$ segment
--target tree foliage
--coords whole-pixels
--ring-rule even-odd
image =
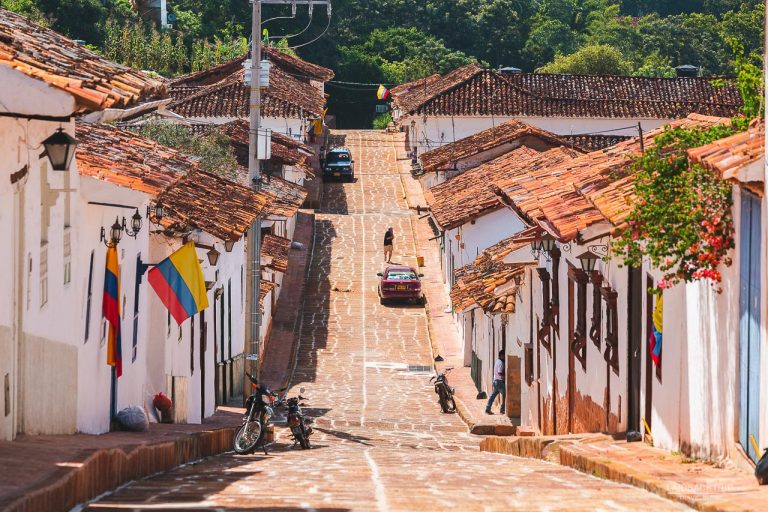
[[[622,54],[618,49],[608,45],[590,45],[582,48],[570,55],[564,56],[558,55],[553,62],[536,70],[541,73],[550,73],[584,75],[626,75],[632,73],[632,65]]]

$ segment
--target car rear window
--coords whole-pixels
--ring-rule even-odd
[[[346,162],[350,161],[350,155],[346,153],[330,153],[328,156],[328,161],[331,162]]]
[[[386,278],[389,280],[415,280],[417,277],[415,272],[408,270],[393,270],[388,272]]]

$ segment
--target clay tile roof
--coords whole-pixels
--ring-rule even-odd
[[[279,67],[288,74],[300,79],[307,79],[322,82],[326,82],[332,79],[335,75],[333,70],[324,67],[292,56],[284,52],[272,47],[263,47],[262,50],[264,54],[275,66]]]
[[[631,206],[634,199],[634,177],[631,171],[631,165],[634,156],[640,154],[639,138],[634,138],[606,150],[585,155],[585,157],[592,155],[592,169],[585,180],[579,184],[580,193],[596,206],[607,219],[617,226],[621,225],[631,210]],[[653,144],[657,135],[670,128],[682,127],[693,128],[702,128],[722,124],[726,125],[731,123],[730,118],[715,117],[696,114],[691,114],[686,118],[674,121],[665,126],[644,134],[645,146],[648,147]],[[583,166],[587,163],[579,161]]]
[[[293,217],[301,207],[306,199],[308,192],[306,188],[284,179],[277,176],[266,176],[262,181],[261,191],[266,195],[270,196],[271,200],[267,208],[266,213],[271,216],[286,217]]]
[[[198,169],[198,162],[184,154],[129,131],[102,124],[90,124],[80,122],[76,124],[76,137],[79,143],[75,152],[79,174],[156,196],[179,179],[183,175]]]
[[[655,78],[616,76],[589,76],[521,73],[510,75],[504,75],[492,70],[484,70],[475,64],[454,70],[426,87],[409,89],[395,97],[395,102],[402,112],[441,116],[491,115],[511,116],[678,119],[692,113],[720,116],[735,116],[742,103],[738,89],[731,84],[720,87],[713,84],[709,78]]]
[[[438,226],[445,230],[455,228],[491,210],[502,208],[503,204],[493,190],[493,183],[502,176],[503,172],[498,167],[492,166],[489,162],[465,172],[443,183],[437,185],[425,191],[424,195],[427,203],[430,207],[431,213]],[[533,157],[537,152],[524,146],[509,152],[521,166],[529,158]]]
[[[524,177],[531,175],[546,177],[547,173],[546,169],[561,162],[574,158],[579,153],[566,148],[556,148],[540,153],[523,146],[461,174],[447,181],[425,191],[425,198],[430,206],[433,217],[442,229],[452,229],[491,210],[504,207],[504,203],[496,192],[514,177]],[[524,208],[516,208],[530,218],[536,218]]]
[[[283,134],[276,132],[272,132],[272,139],[271,148],[272,156],[270,160],[279,164],[299,167],[310,176],[314,176],[314,171],[311,166],[309,155],[314,153],[311,147]],[[228,136],[239,163],[244,167],[248,167],[249,135],[249,121],[244,119],[240,119],[221,125],[217,126],[224,134]],[[208,124],[205,129],[212,129]]]
[[[582,135],[561,135],[560,137],[567,141],[569,146],[587,151],[594,151],[607,148],[631,138],[630,136],[609,135],[591,134],[586,134]]]
[[[519,286],[514,282],[516,277],[523,275],[527,264],[512,264],[494,263],[496,264],[482,265],[470,264],[455,271],[456,283],[450,293],[454,312],[460,312],[477,306],[490,314],[515,313],[515,295]]]
[[[631,167],[635,156],[640,154],[640,139],[636,137],[606,149],[589,153],[549,169],[550,175],[555,178],[541,183],[538,200],[542,219],[551,227],[556,235],[563,240],[573,239],[579,230],[601,220],[601,216],[615,226],[621,226],[631,211],[634,198],[634,180]],[[645,147],[652,145],[656,136],[669,127],[702,127],[730,123],[730,119],[692,114],[686,118],[674,121],[668,125],[644,134]]]
[[[261,251],[262,257],[269,261],[265,266],[279,272],[285,273],[288,268],[288,264],[289,252],[292,241],[286,238],[270,234],[266,234],[262,240]]]
[[[275,283],[262,279],[260,282],[260,294],[259,301],[262,312],[264,312],[264,301],[267,295],[279,286]]]
[[[239,240],[255,219],[266,207],[270,200],[267,194],[256,192],[225,178],[199,170],[186,175],[158,196],[158,201],[166,207],[167,215],[162,221],[163,225],[173,230],[184,231],[190,228],[197,228],[225,241]]]
[[[398,85],[389,89],[391,96],[394,97],[408,92],[418,87],[428,87],[441,78],[440,74],[434,74],[427,77]]]
[[[217,118],[217,117],[246,119],[249,115],[250,89],[244,83],[244,73],[241,67],[220,81],[203,87],[170,103],[168,109],[180,115],[190,118]],[[263,117],[282,118],[302,118],[321,115],[325,106],[325,97],[320,90],[287,74],[278,67],[273,67],[270,72],[270,84],[262,96],[262,113]],[[179,85],[190,93],[188,85]]]
[[[740,182],[739,171],[749,165],[758,162],[763,162],[765,155],[765,122],[752,122],[748,130],[713,142],[707,145],[691,149],[687,152],[691,161],[710,169],[718,171],[724,179],[733,179]],[[759,181],[765,181],[765,170],[761,168]]]
[[[90,111],[125,107],[143,100],[168,96],[165,86],[161,81],[153,79],[141,72],[112,62],[56,32],[38,25],[24,17],[0,8],[0,65],[9,67],[75,96],[79,111]]]
[[[511,253],[526,247],[530,247],[531,242],[539,238],[544,234],[544,230],[540,226],[535,226],[524,230],[493,245],[484,250],[475,260],[475,265],[488,265],[501,262]]]
[[[421,87],[410,87],[410,83],[404,92],[398,91],[400,94],[394,95],[394,99],[397,106],[404,112],[411,112],[421,108],[426,103],[436,98],[454,88],[467,82],[474,77],[484,72],[480,65],[476,63],[472,63],[456,69],[442,76],[432,79],[425,79],[413,85],[421,85]]]
[[[516,120],[511,120],[494,127],[490,128],[454,142],[423,153],[420,158],[422,170],[427,172],[432,171],[452,169],[455,162],[520,140],[524,145],[525,138],[534,138],[544,142],[550,147],[554,146],[569,145],[568,141],[552,133]]]

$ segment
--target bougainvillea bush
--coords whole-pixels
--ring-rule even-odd
[[[686,150],[704,145],[732,134],[736,130],[731,126],[715,126],[704,129],[690,128],[678,128],[667,130],[656,138],[654,145],[634,162],[636,202],[627,220],[627,224],[613,243],[614,255],[620,257],[626,265],[639,266],[644,257],[665,274],[656,287],[658,291],[678,283],[707,280],[719,290],[721,276],[718,267],[731,264],[727,252],[734,247],[734,229],[732,215],[732,185],[721,179],[717,172],[689,162]]]

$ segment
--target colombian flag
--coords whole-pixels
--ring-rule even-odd
[[[659,296],[657,300],[652,319],[652,332],[649,339],[650,347],[650,356],[657,368],[661,364],[662,344],[663,316],[663,297]]]
[[[109,246],[107,251],[102,310],[103,316],[109,324],[107,359],[107,365],[115,367],[116,377],[122,376],[122,359],[119,299],[120,295],[119,270],[117,251],[115,246]]]
[[[208,307],[208,301],[204,278],[193,242],[189,242],[158,264],[148,274],[148,281],[166,307],[179,325],[185,320]]]
[[[385,100],[389,98],[390,96],[390,91],[382,85],[380,85],[377,91],[377,96],[378,100]]]

